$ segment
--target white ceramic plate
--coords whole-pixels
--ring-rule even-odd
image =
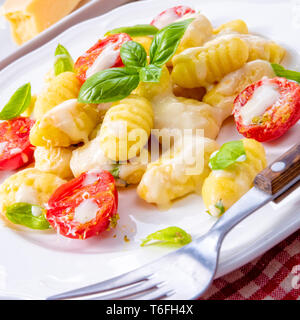
[[[206,232],[216,220],[206,214],[201,198],[195,195],[191,195],[175,203],[171,210],[159,212],[154,206],[148,205],[137,197],[133,187],[120,192],[120,219],[117,229],[99,237],[84,241],[67,239],[50,232],[44,233],[13,230],[4,226],[0,227],[0,296],[24,298],[44,298],[49,295],[101,281],[138,267],[169,252],[166,248],[153,247],[139,248],[139,240],[150,233],[168,226],[180,226],[196,237]],[[203,12],[215,26],[232,19],[240,18],[245,20],[252,32],[260,33],[279,42],[289,49],[290,53],[286,59],[285,65],[299,70],[299,59],[297,52],[300,48],[298,38],[299,28],[293,17],[292,7],[285,1],[190,1],[160,1],[142,1],[124,6],[100,17],[79,24],[71,28],[49,43],[12,64],[0,73],[0,102],[3,103],[17,87],[30,80],[35,91],[40,90],[43,77],[52,66],[54,50],[58,42],[66,46],[75,58],[88,48],[107,30],[115,27],[147,22],[160,11],[177,3],[190,5]],[[222,248],[217,277],[227,273],[254,259],[292,233],[300,228],[299,201],[299,189],[278,206],[270,204],[255,213],[240,224],[226,237]],[[299,140],[299,123],[283,137],[275,142],[265,144],[269,162],[282,153]],[[239,138],[230,119],[225,122],[218,140],[221,142]],[[131,242],[123,241],[125,234]]]

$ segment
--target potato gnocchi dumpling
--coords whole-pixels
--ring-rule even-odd
[[[141,153],[138,157],[131,159],[132,160],[128,163],[124,164],[119,164],[119,178],[127,184],[130,185],[135,185],[139,184],[145,172],[147,167],[147,163],[146,158],[150,157],[148,150],[144,149],[143,149]]]
[[[210,171],[208,164],[209,158],[212,153],[218,149],[218,144],[213,140],[195,136],[190,143],[183,148],[176,150],[171,157],[164,155],[158,160],[147,165],[147,169],[137,189],[138,195],[147,202],[156,204],[160,207],[164,208],[170,205],[171,201],[183,196],[192,192],[200,192],[204,180],[208,175]],[[195,160],[202,161],[198,169]],[[191,160],[193,156],[194,161]]]
[[[246,63],[243,67],[227,75],[217,84],[211,87],[208,91],[203,98],[204,102],[218,109],[224,113],[224,117],[229,116],[232,112],[233,107],[233,103],[237,95],[249,85],[256,81],[260,80],[264,77],[273,78],[275,75],[273,70],[269,62],[261,60],[257,60],[250,62]]]
[[[98,136],[93,139],[87,143],[73,150],[70,162],[70,167],[74,176],[76,177],[85,172],[95,169],[112,170],[114,161],[106,157],[100,146],[100,137]]]
[[[47,112],[56,106],[67,100],[71,99],[75,99],[78,97],[81,86],[80,82],[77,78],[75,73],[71,72],[64,72],[53,78],[49,82],[41,93],[37,97],[36,101],[33,115],[35,119],[39,119]]]
[[[45,172],[52,173],[64,179],[71,179],[73,176],[72,172],[70,168],[70,162],[72,154],[72,148],[52,147],[48,148],[44,147],[37,147],[34,152],[35,164],[35,168],[41,171]]]
[[[149,36],[134,36],[136,37],[132,37],[132,40],[136,42],[137,42],[143,46],[147,53],[148,56],[149,54],[150,48],[153,38]]]
[[[53,147],[67,147],[73,144],[77,144],[81,142],[88,142],[88,137],[99,121],[99,113],[96,107],[92,105],[78,103],[76,99],[72,99],[63,102],[50,110],[39,120],[35,124],[31,130],[30,137],[31,143],[36,146]]]
[[[272,63],[280,63],[283,59],[286,53],[285,49],[272,40],[266,39],[262,37],[254,35],[241,35],[241,38],[246,41],[247,44],[249,48],[249,54],[248,61],[257,60],[255,59],[260,59],[268,61]]]
[[[8,178],[1,184],[0,189],[0,213],[4,215],[7,207],[19,202],[23,202],[35,205],[44,206],[48,201],[50,197],[57,188],[66,181],[55,175],[51,173],[43,172],[35,168],[29,168],[18,172],[14,174]]]
[[[231,33],[235,32],[237,33],[244,34],[248,34],[249,32],[247,25],[244,21],[240,19],[236,19],[229,22],[225,23],[221,25],[217,28],[213,30],[213,34],[216,35]]]
[[[179,134],[185,129],[191,129],[195,133],[197,129],[204,129],[204,136],[213,139],[217,137],[223,120],[215,110],[214,108],[207,104],[193,99],[189,99],[181,97],[170,96],[163,97],[158,104],[153,104],[155,115],[155,129],[160,129],[159,133],[161,137],[173,136],[177,134],[177,129]],[[173,117],[169,117],[171,113]]]
[[[150,157],[149,153],[147,149],[142,149],[141,153],[139,156],[132,159],[128,162],[116,163],[115,161],[111,160],[104,155],[104,153],[100,147],[100,140],[99,136],[94,139],[90,141],[86,144],[78,148],[73,151],[71,159],[70,164],[71,169],[75,177],[76,177],[85,172],[96,169],[106,170],[111,172],[113,170],[118,173],[118,178],[125,182],[127,184],[138,184],[140,181],[146,169],[147,164]],[[124,186],[124,183],[122,183],[117,186]]]
[[[181,40],[176,53],[177,54],[189,48],[202,46],[206,41],[208,41],[213,34],[213,28],[209,20],[204,15],[200,14],[194,14],[190,16],[188,15],[184,16],[183,20],[184,19],[188,19],[189,17],[194,18],[194,19],[187,28],[187,29]]]
[[[217,216],[221,213],[219,207],[224,207],[225,211],[237,201],[244,194],[252,187],[255,176],[268,165],[267,164],[265,152],[264,148],[262,144],[252,139],[242,139],[246,154],[246,160],[242,162],[236,162],[225,169],[221,170],[213,170],[205,180],[202,189],[202,195],[206,208],[212,215]]]
[[[135,95],[130,95],[130,96],[114,104],[107,112],[105,116],[99,133],[100,141],[100,146],[107,158],[116,161],[124,161],[137,156],[142,149],[146,144],[150,135],[150,131],[153,127],[153,112],[151,103],[145,98]]]
[[[172,85],[169,71],[167,67],[163,65],[161,75],[160,82],[140,82],[140,83],[137,88],[133,91],[134,94],[145,98],[153,102],[155,100],[159,100],[161,96],[169,95],[171,90],[172,90]]]
[[[206,103],[193,99],[189,99],[182,97],[176,97],[173,92],[172,84],[168,70],[164,67],[160,83],[141,83],[135,92],[140,95],[146,96],[152,103],[154,114],[154,129],[159,129],[159,136],[160,140],[166,137],[174,136],[174,129],[181,131],[184,129],[191,129],[195,131],[197,129],[204,129],[204,136],[213,139],[218,135],[223,119],[215,109]],[[156,136],[156,131],[152,133]]]
[[[173,81],[181,87],[190,88],[205,86],[207,86],[221,80],[225,75],[242,67],[247,62],[249,54],[249,49],[247,43],[237,36],[228,39],[224,38],[220,39],[215,39],[206,43],[201,47],[187,49],[173,58],[173,67],[172,75]]]

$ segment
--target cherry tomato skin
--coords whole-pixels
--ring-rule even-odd
[[[265,78],[257,82],[252,84],[242,91],[236,98],[234,103],[233,114],[235,119],[237,130],[244,136],[262,142],[270,141],[278,138],[284,134],[294,125],[295,125],[300,118],[300,85],[292,81],[290,81],[284,78],[276,77],[277,78],[269,79]],[[267,84],[273,85],[279,93],[280,95],[279,99],[272,105],[271,105],[265,110],[264,114],[259,117],[259,120],[247,125],[243,124],[242,117],[240,111],[251,98],[257,88]]]
[[[176,7],[169,8],[160,13],[159,15],[154,18],[150,24],[156,26],[157,22],[158,22],[165,16],[174,16],[174,22],[178,19],[182,17],[187,14],[192,14],[196,12],[196,11],[191,8],[187,6],[174,6]],[[177,19],[176,18],[177,15]]]
[[[80,176],[60,186],[49,199],[47,208],[46,217],[52,227],[64,236],[75,239],[86,239],[90,237],[98,235],[108,229],[111,223],[111,219],[117,214],[118,200],[118,195],[113,176],[108,171],[91,172],[81,174]],[[98,206],[98,210],[94,218],[86,222],[82,223],[75,220],[75,210],[84,200],[90,200]],[[93,179],[89,183],[85,183],[92,173]]]
[[[75,71],[79,80],[83,83],[86,81],[86,75],[87,71],[93,64],[98,57],[108,45],[113,45],[113,50],[120,50],[121,46],[126,42],[132,40],[128,34],[124,33],[119,33],[121,34],[116,34],[110,35],[102,39],[101,39],[84,54],[77,59],[74,66]],[[123,67],[124,65],[119,54],[114,64],[110,67]]]
[[[14,119],[5,121],[0,124],[0,142],[1,146],[0,157],[0,170],[14,170],[26,165],[30,164],[34,159],[33,155],[35,147],[30,143],[29,138],[30,131],[35,122],[35,121],[29,118],[25,117],[19,117]]]

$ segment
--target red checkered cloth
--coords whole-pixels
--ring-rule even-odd
[[[211,287],[202,298],[206,300],[300,300],[300,229],[298,231],[257,259],[237,270],[214,281]]]

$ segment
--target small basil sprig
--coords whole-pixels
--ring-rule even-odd
[[[82,86],[79,94],[78,101],[82,103],[91,103],[98,104],[106,102],[111,102],[115,101],[120,100],[126,97],[138,86],[139,82],[139,75],[134,68],[126,68],[113,68],[104,70],[95,74],[86,80]]]
[[[31,102],[31,87],[30,83],[27,83],[16,90],[16,91],[12,96],[9,101],[3,108],[0,112],[0,120],[7,120],[12,119],[17,117],[25,111],[30,104]]]
[[[220,149],[220,150],[212,154],[209,161],[209,167],[213,170],[221,170],[226,168],[232,164],[236,162],[241,162],[246,160],[246,153],[244,147],[243,142],[239,140],[240,141],[233,141],[223,144],[223,145]]]
[[[289,70],[286,69],[282,66],[278,64],[271,64],[271,65],[276,76],[283,77],[287,79],[295,81],[299,83],[300,83],[300,72]]]
[[[55,55],[54,70],[55,76],[68,71],[73,72],[74,70],[74,62],[70,54],[66,48],[60,44],[59,43],[55,51]]]
[[[152,64],[150,64],[145,67],[141,68],[139,73],[140,77],[140,81],[145,82],[159,82],[161,77],[162,69]]]
[[[161,66],[168,62],[175,53],[179,45],[180,41],[186,30],[189,25],[194,19],[188,19],[173,23],[162,29],[157,33],[152,42],[150,48],[150,64],[153,64],[157,66]]]
[[[123,44],[120,50],[120,55],[125,67],[121,68],[112,68],[101,71],[88,78],[81,88],[78,100],[79,102],[96,104],[121,100],[129,95],[138,85],[140,81],[147,82],[160,82],[161,72],[161,67],[173,56],[177,49],[181,39],[187,27],[195,19],[189,19],[171,24],[161,30],[155,35],[150,48],[150,64],[147,64],[147,54],[143,46],[133,41],[129,41]]]
[[[148,243],[152,241],[158,241],[157,244],[166,244],[170,245],[183,246],[191,242],[192,240],[192,236],[182,229],[178,227],[169,227],[155,232],[149,235],[143,240],[142,241],[141,246],[144,246]]]
[[[6,211],[6,216],[12,223],[22,225],[32,229],[41,230],[49,229],[50,227],[49,223],[45,217],[44,213],[44,209],[39,206],[33,205],[26,203],[15,203],[7,208]],[[37,216],[33,214],[33,209],[41,213]]]
[[[146,24],[138,24],[140,25],[122,27],[111,30],[106,33],[105,36],[112,35],[112,34],[125,33],[131,36],[148,36],[155,35],[159,30],[159,29],[152,25]]]
[[[126,66],[127,67],[131,67],[142,68],[146,66],[147,62],[147,54],[145,50],[142,45],[136,42],[132,41],[128,41],[123,44],[120,50],[120,55],[123,62]]]
[[[218,210],[220,210],[216,213],[213,213],[208,210],[206,212],[213,216],[218,216],[218,217],[222,215],[225,211],[225,208],[221,199],[216,203],[215,203],[214,207]]]
[[[119,179],[120,168],[119,165],[116,165],[110,170],[109,171],[115,179]]]

